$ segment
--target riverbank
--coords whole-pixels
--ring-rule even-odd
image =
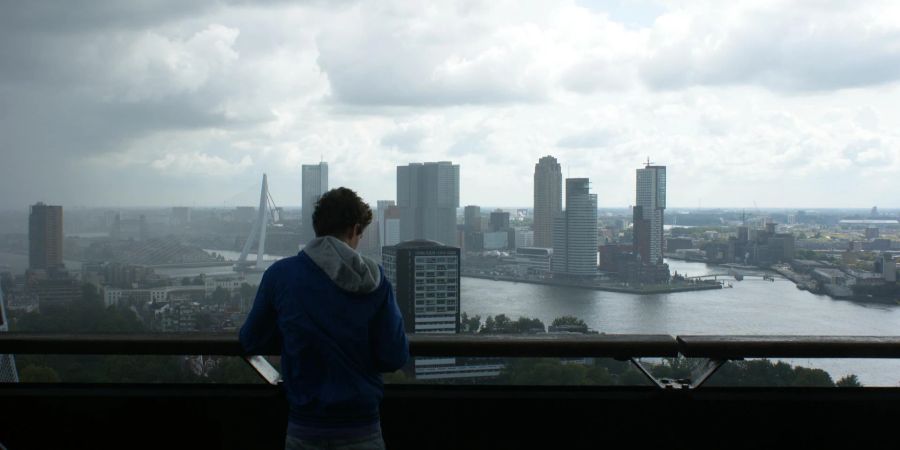
[[[676,293],[680,292],[699,291],[721,289],[722,285],[717,282],[701,282],[677,284],[644,286],[629,286],[618,283],[574,283],[570,281],[543,279],[523,278],[499,275],[485,275],[469,273],[462,273],[462,278],[473,278],[497,281],[501,281],[573,288],[640,295]]]

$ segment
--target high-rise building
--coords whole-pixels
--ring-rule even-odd
[[[391,205],[386,208],[384,216],[384,240],[382,243],[382,247],[395,245],[400,243],[400,209],[395,205]]]
[[[597,194],[590,194],[590,183],[588,178],[568,178],[566,182],[566,201],[565,210],[554,220],[552,272],[556,274],[571,276],[592,276],[597,274],[598,233],[597,228]]]
[[[400,209],[400,237],[402,241],[421,239],[433,240],[446,245],[455,245],[457,240],[456,231],[456,211],[459,205],[459,166],[446,161],[442,162],[413,163],[397,167],[397,204]]]
[[[367,256],[375,258],[379,258],[381,253],[380,234],[380,226],[378,220],[373,220],[364,230],[357,247],[357,251]]]
[[[510,228],[510,213],[498,209],[490,213],[489,224],[489,231],[504,231]]]
[[[481,208],[476,205],[469,205],[464,207],[464,220],[462,228],[462,237],[461,246],[465,251],[474,252],[483,250],[484,235],[482,227],[482,221]]]
[[[460,312],[459,296],[460,288],[460,249],[427,240],[414,240],[384,247],[382,259],[386,278],[392,283],[399,308],[403,316],[407,333],[458,333]]]
[[[306,165],[302,165],[302,175],[301,238],[304,244],[315,237],[312,218],[316,203],[321,196],[328,190],[328,166],[326,162],[321,162],[318,164]]]
[[[62,206],[51,206],[40,202],[31,206],[29,218],[29,268],[33,270],[42,270],[58,268],[63,266],[63,211]]]
[[[648,164],[642,169],[636,169],[636,203],[633,209],[634,232],[633,237],[635,254],[639,256],[643,264],[663,264],[663,231],[664,211],[666,207],[666,166],[653,166]]]
[[[553,246],[554,220],[562,211],[562,177],[561,166],[554,157],[550,156],[541,157],[535,166],[534,177],[534,217],[533,221],[534,243],[535,247],[549,248]]]
[[[888,253],[882,253],[882,262],[881,266],[882,270],[882,277],[886,282],[891,283],[895,283],[897,280],[897,266],[894,260],[892,255]]]
[[[392,200],[378,200],[376,203],[375,218],[374,220],[378,227],[378,242],[379,248],[388,245],[393,245],[397,243],[388,244],[385,237],[386,228],[385,225],[385,215],[389,207],[395,206],[395,202]]]
[[[467,205],[464,209],[464,224],[467,230],[467,231],[478,232],[482,231],[481,224],[481,208],[476,205]]]
[[[460,312],[460,248],[443,245],[437,242],[425,240],[414,240],[383,248],[383,265],[386,278],[392,283],[397,303],[403,317],[406,334],[432,333],[455,334],[459,332]],[[411,368],[416,379],[422,380],[477,379],[498,376],[503,366],[499,361],[481,361],[462,358],[435,357],[431,358],[415,357]]]

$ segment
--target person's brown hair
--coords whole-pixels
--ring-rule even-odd
[[[373,215],[370,208],[353,190],[343,187],[339,187],[328,191],[319,198],[312,216],[314,232],[317,237],[328,236],[340,236],[346,234],[356,225],[360,225],[359,233],[362,234],[363,230],[372,222]]]

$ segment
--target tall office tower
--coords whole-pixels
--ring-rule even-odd
[[[562,179],[561,166],[554,157],[550,156],[541,157],[535,166],[534,179],[534,219],[533,223],[534,237],[534,246],[544,248],[549,248],[553,246],[554,218],[562,212]]]
[[[13,383],[18,382],[18,376],[14,356],[10,354],[0,354],[0,383]],[[8,332],[8,323],[6,314],[2,287],[0,287],[0,332]]]
[[[29,218],[29,268],[34,270],[58,268],[63,266],[63,211],[62,206],[50,206],[40,202],[31,206]]]
[[[482,223],[481,208],[476,205],[469,205],[464,208],[464,218],[462,238],[460,245],[466,251],[470,252],[483,250],[483,240],[484,234],[482,228]]]
[[[590,183],[588,178],[568,178],[566,182],[566,209],[554,220],[552,270],[556,274],[572,276],[594,276],[597,272],[598,233],[597,228],[597,194],[590,194]]]
[[[400,208],[395,205],[391,205],[387,207],[384,216],[384,240],[382,243],[382,247],[395,245],[401,243],[400,236]]]
[[[377,200],[376,205],[375,216],[374,220],[378,227],[378,244],[380,248],[386,245],[392,245],[398,243],[388,244],[386,242],[385,233],[386,229],[385,224],[385,215],[389,207],[395,206],[395,202],[392,200]]]
[[[644,264],[661,264],[663,260],[663,218],[666,205],[666,166],[653,166],[648,164],[642,169],[637,169],[636,184],[636,203],[633,210],[634,233],[633,238],[635,252]]]
[[[510,214],[499,209],[490,213],[489,223],[489,227],[490,231],[504,231],[510,228]]]
[[[475,205],[467,205],[464,209],[464,224],[466,228],[466,231],[477,232],[481,232],[481,210],[479,206]]]
[[[421,239],[433,240],[448,245],[456,245],[456,210],[459,205],[459,166],[445,161],[443,162],[413,163],[406,166],[397,166],[397,204],[401,211],[400,236],[402,241]]]
[[[304,244],[315,237],[312,218],[316,203],[321,196],[328,190],[328,165],[324,161],[318,164],[308,165],[302,165],[302,194],[301,237]]]

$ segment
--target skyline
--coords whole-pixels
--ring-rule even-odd
[[[639,0],[630,3],[585,1],[489,2],[372,3],[204,2],[188,5],[164,1],[138,9],[109,7],[106,1],[83,2],[77,13],[35,2],[9,4],[0,20],[0,156],[0,209],[20,209],[35,201],[68,205],[218,205],[269,173],[274,198],[284,204],[298,204],[301,166],[326,159],[331,163],[330,185],[351,187],[371,201],[392,198],[394,167],[411,162],[451,160],[460,165],[461,204],[528,205],[533,162],[547,153],[559,158],[565,178],[589,177],[600,205],[630,205],[633,167],[648,157],[669,167],[670,205],[797,207],[900,207],[895,181],[900,170],[900,109],[900,6],[894,2],[797,1],[682,2]]]

